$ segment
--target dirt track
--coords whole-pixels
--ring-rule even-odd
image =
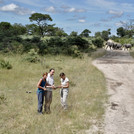
[[[106,106],[106,110],[104,118],[104,134],[134,134],[134,83],[134,59],[130,56],[129,52],[125,51],[117,50],[109,50],[105,56],[94,61],[93,63],[97,68],[103,72],[106,78],[107,82],[107,86],[109,98],[108,103]]]

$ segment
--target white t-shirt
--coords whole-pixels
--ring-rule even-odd
[[[53,84],[54,86],[54,81],[53,76],[54,75],[50,76],[50,73],[48,73],[46,80],[48,84],[52,86]],[[52,91],[54,89],[50,88],[47,88],[48,91]]]
[[[66,86],[67,84],[68,81],[69,83],[69,79],[66,77],[64,81],[61,77],[61,84],[62,86]],[[67,88],[62,88],[65,89],[69,89]]]

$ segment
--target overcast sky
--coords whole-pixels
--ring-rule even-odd
[[[69,34],[73,31],[78,32],[79,35],[84,29],[88,29],[92,32],[91,35],[94,35],[94,33],[99,31],[111,29],[112,34],[115,35],[116,33],[116,29],[121,26],[125,23],[129,21],[130,19],[134,19],[134,1],[132,0],[0,0],[0,22],[9,22],[12,24],[16,23],[20,23],[24,25],[27,24],[33,24],[29,21],[29,17],[30,17],[32,13],[36,13],[49,14],[53,20],[50,24],[56,24],[57,27],[63,28],[65,32]]]

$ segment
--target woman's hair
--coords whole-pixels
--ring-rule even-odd
[[[60,76],[65,76],[65,75],[62,71],[62,74],[61,72],[59,76],[62,77]]]
[[[46,75],[46,77],[48,73],[47,72],[43,73],[42,77],[43,75],[43,78],[45,74]]]

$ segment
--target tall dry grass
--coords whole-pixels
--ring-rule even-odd
[[[0,96],[4,96],[4,101],[1,100],[0,107],[0,133],[3,134],[50,134],[83,134],[93,125],[99,126],[103,119],[103,115],[105,110],[104,105],[106,99],[106,95],[105,80],[103,74],[99,71],[92,65],[92,61],[90,57],[86,56],[82,59],[76,59],[69,57],[61,56],[49,56],[41,57],[41,63],[29,63],[22,60],[23,56],[18,55],[14,55],[10,56],[0,54],[0,57],[9,61],[13,65],[13,69],[10,70],[0,69]],[[41,77],[42,73],[47,71],[51,68],[55,68],[55,73],[54,77],[55,81],[55,85],[59,85],[60,83],[59,73],[64,72],[70,81],[70,89],[68,99],[68,103],[69,107],[67,111],[65,111],[61,108],[60,101],[59,89],[53,91],[53,100],[51,106],[51,114],[37,115],[37,99],[36,92],[37,88],[36,86],[38,81]],[[30,91],[33,93],[26,93],[26,91]]]

